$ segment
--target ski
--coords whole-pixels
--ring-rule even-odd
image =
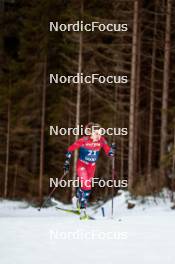
[[[63,208],[59,207],[54,207],[58,210],[60,210],[68,213],[72,213],[76,215],[79,215],[80,217],[80,210],[72,209]],[[80,220],[95,220],[95,218],[91,216],[87,215],[87,217],[80,218]]]
[[[56,209],[66,212],[76,214],[76,215],[80,215],[80,211],[75,209],[68,209],[59,207],[55,207]]]

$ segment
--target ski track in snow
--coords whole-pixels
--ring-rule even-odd
[[[175,257],[175,211],[170,209],[170,203],[159,198],[157,205],[151,202],[144,204],[139,204],[134,208],[130,210],[126,209],[126,206],[123,195],[120,197],[115,198],[115,215],[112,220],[110,217],[102,218],[100,208],[95,215],[96,220],[80,221],[77,215],[55,210],[55,208],[42,209],[40,213],[36,208],[29,207],[23,202],[12,202],[7,200],[0,202],[0,264],[53,264],[62,263],[60,264],[80,263],[87,264],[94,263],[105,264],[110,263],[127,264],[129,263],[138,264],[142,263],[147,264],[173,264]],[[106,215],[110,215],[110,201],[104,205]],[[71,207],[59,203],[60,206],[69,208]],[[92,215],[92,209],[89,209],[90,214]]]

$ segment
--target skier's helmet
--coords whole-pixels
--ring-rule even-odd
[[[90,122],[85,126],[85,134],[90,135],[95,131],[98,130],[100,130],[101,127],[98,123]]]

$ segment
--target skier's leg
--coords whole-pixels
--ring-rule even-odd
[[[92,190],[83,190],[80,186],[77,190],[77,195],[80,205],[80,209],[83,209],[87,207],[88,199],[90,195],[91,191]]]
[[[80,161],[78,161],[77,166],[77,174],[80,181],[80,186],[77,190],[77,197],[79,201],[80,207],[81,208],[86,208],[87,206],[88,199],[90,195],[91,191],[91,180],[89,180],[89,177],[87,169],[87,165]]]
[[[95,171],[95,164],[91,165],[93,164],[88,164],[86,167],[86,174],[83,178],[83,186],[80,187],[82,188],[79,188],[77,192],[79,197],[81,197],[80,199],[82,200],[80,208],[86,208],[88,203],[89,197],[91,193],[92,185],[92,178],[94,177]]]

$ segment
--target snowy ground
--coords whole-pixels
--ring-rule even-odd
[[[62,263],[60,264],[80,263],[87,264],[94,263],[105,264],[110,263],[129,264],[138,264],[142,263],[149,264],[163,264],[174,263],[175,257],[175,210],[170,209],[171,205],[168,198],[156,198],[156,203],[153,198],[148,198],[145,203],[139,199],[135,201],[136,206],[132,209],[128,210],[126,204],[126,200],[130,198],[126,192],[115,198],[115,216],[112,220],[109,216],[111,203],[109,202],[104,205],[106,216],[104,219],[101,215],[101,209],[100,207],[94,215],[98,220],[80,221],[76,215],[69,214],[52,208],[44,209],[40,212],[35,208],[30,207],[24,202],[13,202],[5,200],[0,202],[0,264],[50,264]],[[91,215],[94,209],[88,209]],[[63,204],[58,205],[65,207]]]

